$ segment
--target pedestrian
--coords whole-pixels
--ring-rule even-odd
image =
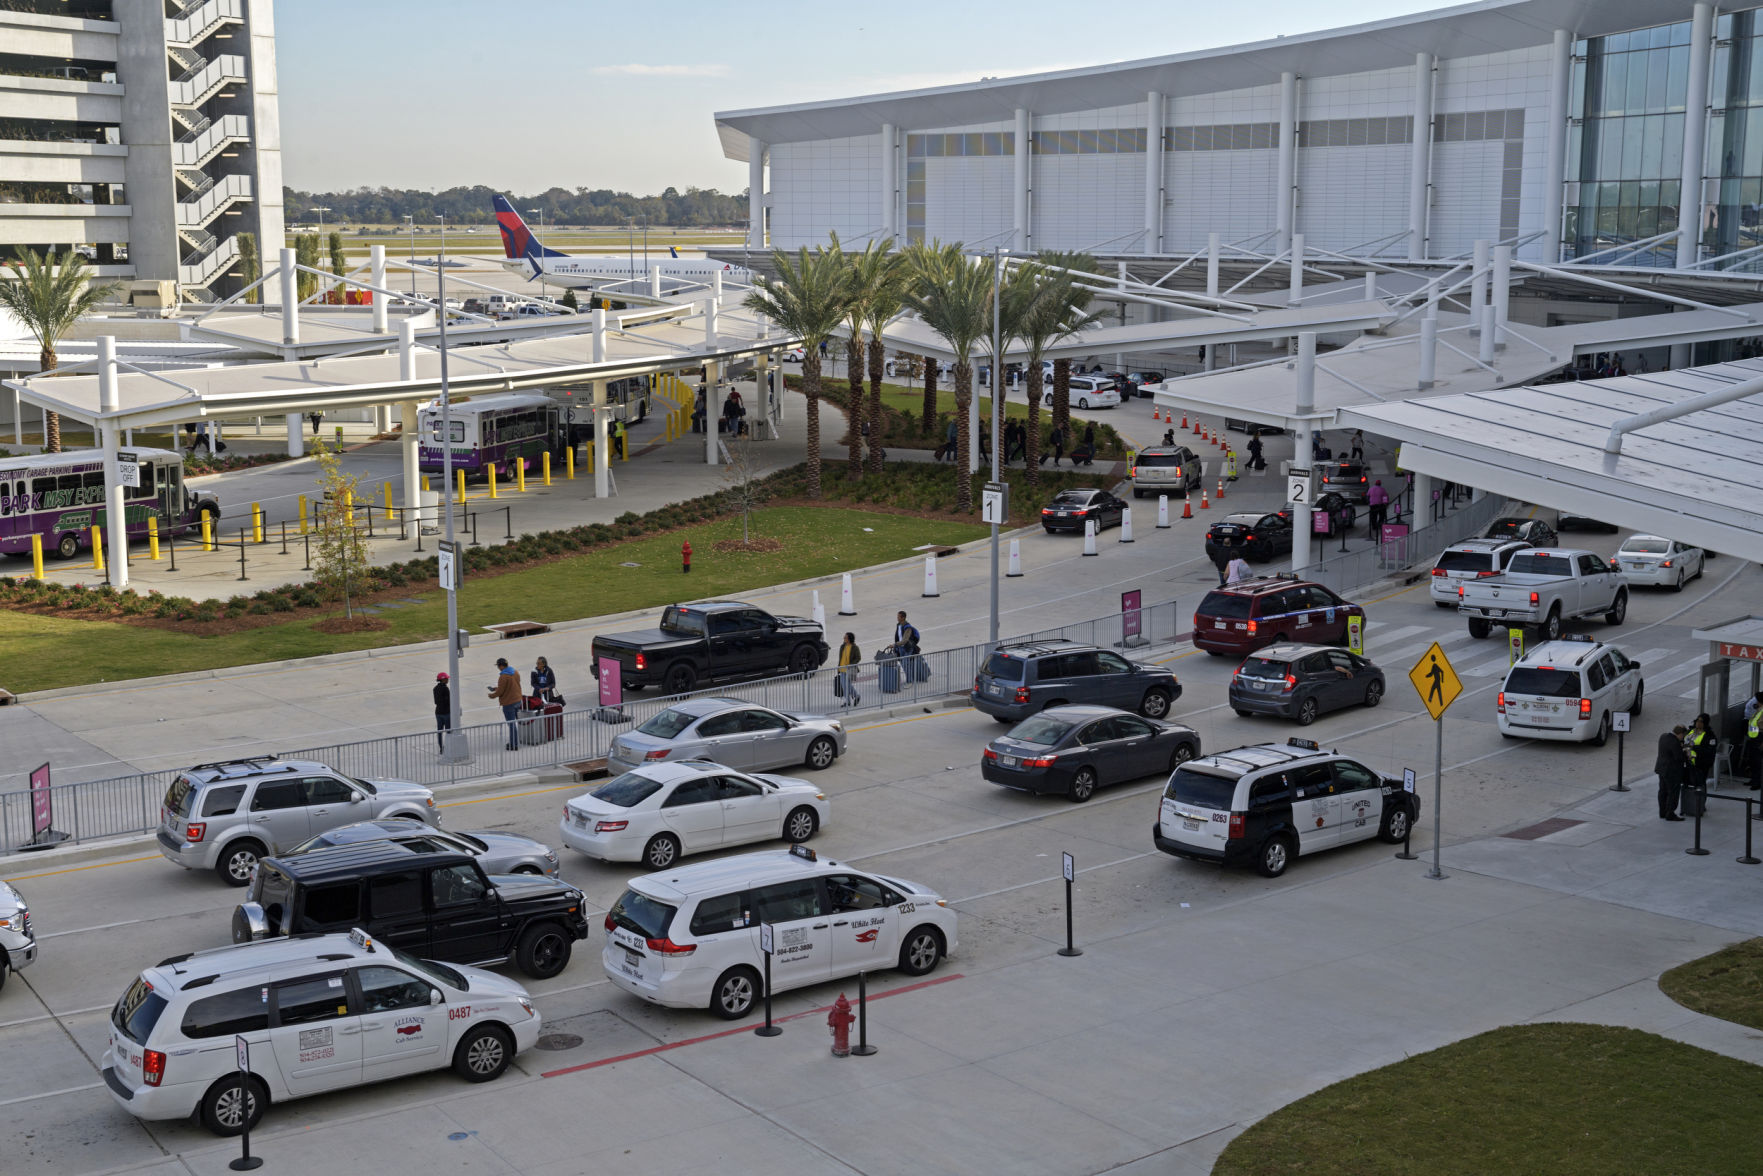
[[[1218,572],[1219,587],[1223,587],[1227,583],[1230,554],[1224,547],[1212,546],[1208,552]]]
[[[894,633],[894,644],[899,655],[918,654],[920,646],[920,632],[908,621],[906,611],[902,610],[897,613],[897,621]]]
[[[451,730],[451,704],[449,674],[443,670],[437,676],[433,691],[436,721],[438,754],[445,755],[445,734]]]
[[[612,450],[620,459],[624,459],[626,455],[626,430],[623,422],[615,418],[609,424]]]
[[[323,416],[321,412],[312,412],[307,415],[315,438],[319,435],[321,427]]]
[[[1263,444],[1259,430],[1255,430],[1251,435],[1247,448],[1250,455],[1249,465],[1251,469],[1264,470],[1266,465],[1263,455]]]
[[[1064,457],[1065,437],[1065,431],[1056,425],[1050,432],[1048,440],[1048,446],[1054,467],[1058,467],[1060,460]],[[1045,465],[1049,456],[1049,451],[1043,451],[1041,456],[1040,463]]]
[[[696,391],[692,420],[692,428],[695,433],[704,432],[706,411],[706,388],[701,384]]]
[[[1176,443],[1174,429],[1167,429],[1162,442],[1165,446],[1174,446]]]
[[[517,723],[522,700],[517,673],[509,665],[506,659],[498,658],[496,662],[498,673],[495,683],[487,690],[494,703],[500,706],[508,728],[508,739],[507,750],[518,750],[518,730]]]
[[[1352,460],[1364,460],[1364,436],[1362,430],[1355,429],[1350,440],[1350,456]]]
[[[839,671],[835,681],[835,690],[842,698],[841,707],[853,707],[860,704],[860,696],[856,684],[857,668],[862,660],[862,653],[856,642],[854,633],[847,632],[839,650],[838,663]]]
[[[1096,437],[1093,424],[1086,424],[1082,438],[1082,443],[1093,455],[1096,448]]]
[[[1369,514],[1369,526],[1374,541],[1380,533],[1380,529],[1386,522],[1390,500],[1387,490],[1382,486],[1381,479],[1376,479],[1367,494]]]
[[[1658,805],[1660,818],[1669,821],[1680,821],[1684,819],[1677,811],[1686,763],[1684,744],[1687,728],[1680,723],[1670,731],[1661,734],[1658,741],[1655,768],[1658,778]]]
[[[1763,784],[1763,707],[1752,711],[1745,723],[1745,743],[1746,757],[1749,767],[1747,788],[1757,791]]]
[[[952,416],[948,422],[945,433],[945,442],[936,452],[935,456],[937,460],[942,460],[945,454],[952,462],[956,455],[958,432],[957,422]]]
[[[1236,584],[1254,578],[1254,574],[1248,563],[1239,554],[1231,558],[1226,568],[1226,584]]]
[[[978,442],[979,452],[982,460],[989,460],[990,456],[989,439],[989,432],[986,425],[982,422],[979,427]]]
[[[1686,762],[1683,793],[1680,802],[1684,816],[1699,816],[1703,806],[1709,775],[1713,764],[1717,740],[1711,729],[1711,717],[1705,712],[1697,715],[1684,739]]]
[[[546,703],[555,701],[556,689],[556,676],[545,657],[538,657],[529,676],[532,697]]]

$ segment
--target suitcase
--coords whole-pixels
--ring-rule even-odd
[[[1704,816],[1706,794],[1704,789],[1686,783],[1681,789],[1679,807],[1681,815],[1692,818]]]
[[[900,676],[900,663],[896,660],[891,659],[878,662],[878,677],[881,690],[887,693],[898,693],[901,687]]]
[[[556,722],[560,734],[561,718],[549,719],[545,717],[554,706],[559,714],[562,708],[553,704],[544,704],[537,696],[524,699],[522,715],[518,721],[519,740],[522,745],[537,745],[557,736],[547,733],[551,723]]]
[[[551,741],[561,739],[563,735],[563,721],[562,714],[564,707],[559,703],[547,703],[542,710],[542,741]]]
[[[931,671],[927,660],[920,655],[914,655],[910,660],[913,680],[920,683],[930,682]]]

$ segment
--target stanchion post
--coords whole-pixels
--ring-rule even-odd
[[[251,1155],[249,1144],[250,1107],[252,1096],[249,1084],[249,1044],[243,1035],[236,1035],[235,1041],[238,1100],[243,1128],[241,1135],[241,1156],[229,1162],[228,1169],[235,1171],[250,1171],[261,1167],[263,1159]]]
[[[765,1016],[765,1024],[754,1029],[754,1034],[763,1037],[774,1037],[782,1033],[782,1028],[773,1024],[772,1011],[772,992],[771,969],[774,943],[772,923],[761,923],[760,928],[761,949],[763,957],[763,997]]]
[[[1693,846],[1685,850],[1686,854],[1694,856],[1706,856],[1711,852],[1701,845],[1701,834],[1702,818],[1706,803],[1707,795],[1705,782],[1697,789],[1701,792],[1700,800],[1694,818],[1694,841]]]
[[[466,517],[467,525],[470,535],[470,546],[476,546],[480,545],[477,535],[476,524],[476,513],[467,508]]]
[[[1624,782],[1624,738],[1630,727],[1630,712],[1618,712],[1613,717],[1613,725],[1618,741],[1616,783],[1608,791],[1619,792],[1631,791]]]
[[[858,1015],[859,1043],[849,1051],[855,1056],[871,1056],[877,1052],[877,1048],[867,1042],[867,1012],[866,973],[860,971],[858,976],[859,990]]]
[[[287,541],[287,522],[284,520],[279,523],[280,529],[281,549],[280,554],[284,556],[288,554]]]
[[[512,538],[511,507],[504,507],[506,530],[506,538],[511,540]]]
[[[311,537],[309,532],[302,535],[305,551],[305,556],[303,570],[311,571],[310,554],[310,543]]]
[[[1073,957],[1082,955],[1082,949],[1076,947],[1074,941],[1073,897],[1075,873],[1075,858],[1069,853],[1062,853],[1062,869],[1065,887],[1065,906],[1067,937],[1067,945],[1057,950],[1058,956]]]
[[[1752,849],[1752,822],[1751,818],[1753,799],[1746,796],[1743,800],[1745,807],[1745,847],[1744,854],[1735,860],[1740,864],[1759,864],[1760,859],[1754,856]]]
[[[1416,860],[1417,856],[1411,850],[1412,820],[1409,820],[1405,829],[1403,840],[1402,850],[1393,856],[1400,860]],[[1416,774],[1412,768],[1403,768],[1403,787],[1406,794],[1414,794],[1416,790]]]
[[[239,578],[240,581],[246,581],[248,578],[246,574],[246,558],[247,532],[245,528],[241,526],[240,533],[240,558],[241,572]]]

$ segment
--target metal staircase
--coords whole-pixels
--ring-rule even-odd
[[[182,8],[176,16],[165,18],[165,38],[170,45],[189,46],[197,44],[227,23],[242,23],[244,18],[244,0],[195,0]]]
[[[251,119],[243,114],[209,115],[202,108],[223,91],[249,83],[248,58],[234,53],[214,53],[215,47],[237,43],[226,39],[208,41],[228,25],[244,25],[247,0],[179,0],[164,26],[174,140],[170,152],[177,190],[176,227],[183,248],[178,271],[187,298],[204,301],[214,297],[204,288],[229,270],[241,256],[237,236],[214,223],[236,203],[254,199],[250,174],[215,175],[208,168],[232,145],[250,141]]]

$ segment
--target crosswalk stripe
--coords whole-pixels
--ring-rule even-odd
[[[1651,689],[1663,689],[1685,678],[1698,674],[1704,662],[1698,659],[1677,666],[1658,676],[1647,675],[1643,666],[1643,678]]]
[[[1656,663],[1663,658],[1681,655],[1681,650],[1665,647],[1644,650],[1636,654],[1629,654],[1630,660],[1640,663],[1643,668],[1643,675],[1646,668]]]
[[[1475,677],[1486,677],[1505,670],[1509,664],[1508,656],[1504,653],[1497,656],[1471,665],[1467,668],[1459,671],[1460,676]]]

